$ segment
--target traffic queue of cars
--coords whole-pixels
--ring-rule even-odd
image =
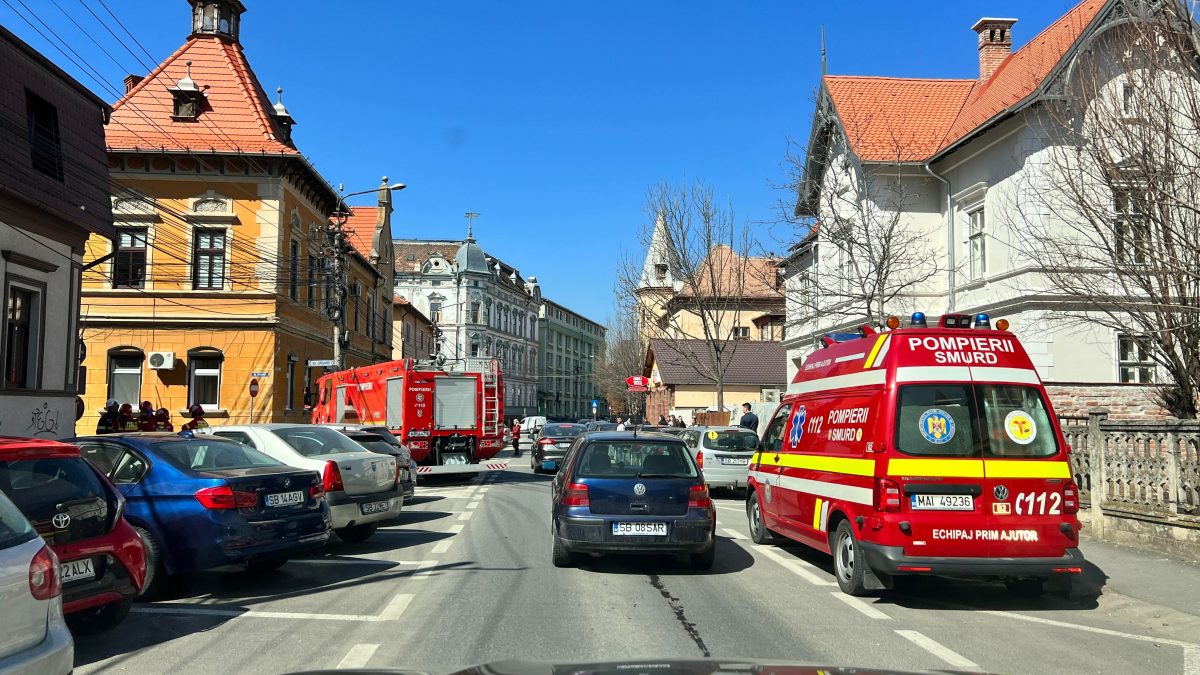
[[[292,558],[325,546],[332,532],[348,543],[364,542],[382,522],[395,518],[415,489],[415,468],[407,451],[386,429],[375,434],[360,428],[275,424],[221,427],[200,433],[126,433],[74,438],[65,442],[0,437],[0,602],[4,619],[0,624],[0,672],[69,672],[74,657],[70,633],[96,633],[112,629],[126,617],[135,598],[151,599],[195,572],[236,565],[250,573],[268,573]]]

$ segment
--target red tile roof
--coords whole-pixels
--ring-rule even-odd
[[[1083,0],[1063,16],[1005,59],[987,81],[839,76],[825,76],[824,82],[855,153],[864,161],[918,162],[927,160],[978,130],[990,120],[1014,107],[1038,89],[1095,18],[1107,0]]]
[[[725,385],[747,385],[766,386],[787,384],[787,351],[780,342],[748,340],[724,342],[721,360],[725,368],[723,380]],[[706,373],[714,360],[712,343],[706,340],[692,339],[653,339],[649,343],[644,373],[648,374],[652,365],[657,364],[664,385],[714,385],[712,377]]]
[[[378,206],[352,206],[347,222],[343,225],[343,229],[347,234],[351,245],[364,256],[370,256],[372,252],[374,237],[377,225],[378,213]]]
[[[105,133],[109,149],[182,150],[229,152],[299,154],[294,145],[281,141],[283,137],[269,113],[273,107],[250,67],[240,45],[215,37],[204,36],[191,38],[113,106],[113,115]],[[173,97],[169,90],[187,75],[187,61],[191,61],[191,77],[206,96],[198,121],[177,121],[173,119]]]

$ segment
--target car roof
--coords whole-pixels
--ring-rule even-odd
[[[710,431],[743,431],[751,433],[755,433],[753,430],[731,425],[726,426],[692,426],[687,428],[687,430]]]
[[[655,440],[663,440],[681,443],[683,442],[676,436],[668,434],[655,432],[643,432],[637,433],[630,431],[595,431],[587,434],[587,439],[594,441],[617,441],[646,439]]]
[[[127,433],[114,433],[98,435],[79,436],[68,440],[71,442],[101,440],[118,440],[127,441],[137,445],[152,445],[163,442],[181,441],[188,440],[208,441],[208,435],[192,436],[185,436],[175,432],[129,432]],[[211,440],[222,442],[236,442],[223,437],[216,437]]]
[[[78,457],[80,452],[77,446],[62,442],[50,440],[0,436],[0,457],[7,459],[15,459],[27,457]]]

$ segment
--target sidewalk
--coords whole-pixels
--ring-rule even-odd
[[[1158,553],[1100,541],[1088,538],[1085,531],[1081,546],[1085,557],[1091,565],[1080,581],[1085,586],[1100,586],[1103,593],[1117,593],[1140,601],[1173,609],[1179,612],[1200,617],[1200,561],[1177,558]]]

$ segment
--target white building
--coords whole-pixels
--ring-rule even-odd
[[[935,272],[890,300],[885,312],[903,315],[920,309],[934,319],[943,313],[985,314],[1008,318],[1052,392],[1059,414],[1080,414],[1090,402],[1128,416],[1156,412],[1147,383],[1155,369],[1134,337],[1105,328],[1060,320],[1064,308],[1081,309],[1078,301],[1053,290],[1030,261],[1031,225],[1052,225],[1051,216],[1021,197],[1030,186],[1053,189],[1042,172],[1051,149],[1047,125],[1055,123],[1049,107],[1061,104],[1077,61],[1087,58],[1098,34],[1118,28],[1129,15],[1121,0],[1084,0],[1014,53],[1012,46],[1013,19],[981,19],[973,28],[978,37],[980,76],[965,80],[822,76],[796,214],[820,223],[794,248],[784,263],[788,302],[785,346],[789,348],[790,378],[824,333],[849,330],[864,322],[866,314],[848,312],[846,302],[821,284],[854,263],[836,243],[839,228],[853,226],[854,208],[839,211],[838,195],[851,195],[875,217],[896,214],[900,227],[925,237],[921,249]]]
[[[505,417],[537,414],[538,376],[538,314],[542,299],[536,277],[522,278],[518,270],[487,254],[469,231],[466,240],[436,240],[398,239],[393,241],[396,254],[395,294],[408,298],[411,303],[434,322],[440,332],[439,354],[450,362],[470,356],[491,356],[500,359],[506,386]]]

